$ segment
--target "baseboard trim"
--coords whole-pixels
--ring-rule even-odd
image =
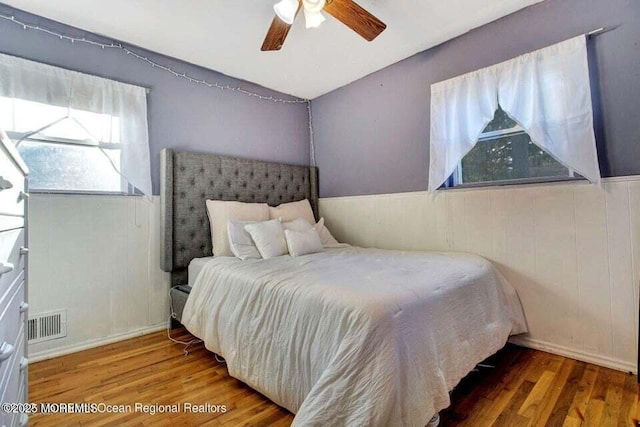
[[[516,336],[509,339],[510,343],[546,352],[605,367],[625,372],[630,372],[637,375],[637,366],[633,363],[619,359],[578,350],[539,340],[527,337]],[[68,346],[43,351],[39,352],[29,353],[29,362],[36,362],[53,358],[89,349],[136,337],[145,335],[163,330],[167,328],[167,323],[162,323],[127,332]]]
[[[581,350],[577,350],[547,342],[526,337],[511,337],[509,341],[514,344],[554,354],[597,365],[625,372],[630,372],[637,375],[637,368],[636,364],[624,360],[587,352]]]
[[[57,357],[85,350],[144,335],[163,330],[167,328],[167,322],[162,322],[164,323],[152,325],[134,330],[105,337],[91,340],[80,343],[37,352],[33,352],[29,351],[29,362],[32,363]]]

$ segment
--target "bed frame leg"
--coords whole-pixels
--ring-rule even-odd
[[[435,427],[439,426],[440,422],[440,418],[439,414],[437,414],[432,417],[432,418],[428,423],[426,427]]]

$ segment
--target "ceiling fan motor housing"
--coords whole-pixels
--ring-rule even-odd
[[[326,0],[301,0],[306,12],[307,11],[313,13],[318,13],[324,8],[326,4]]]

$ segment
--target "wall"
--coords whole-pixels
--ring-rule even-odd
[[[169,275],[160,269],[160,204],[159,197],[89,196],[32,194],[30,201],[30,228],[29,235],[30,257],[29,310],[30,316],[54,310],[67,309],[68,334],[65,338],[30,344],[30,360],[37,360],[164,328],[168,319]]]
[[[166,147],[304,165],[309,163],[309,144],[307,106],[303,104],[284,105],[263,101],[237,93],[195,85],[133,58],[118,50],[103,49],[78,43],[73,44],[36,31],[25,31],[20,26],[0,19],[0,52],[133,84],[151,88],[148,103],[151,164],[154,194],[159,194],[159,151]],[[237,86],[266,95],[289,98],[285,95],[205,69],[143,50],[136,51],[155,61],[183,71],[196,78]],[[106,40],[95,35],[5,6],[0,3],[0,14],[13,16],[26,22],[40,25],[61,33],[102,41]]]
[[[584,183],[521,186],[512,188],[473,189],[444,191],[436,198],[425,192],[329,198],[320,199],[320,210],[329,228],[338,240],[361,246],[411,250],[462,251],[479,254],[492,261],[517,290],[524,308],[530,333],[515,340],[521,344],[625,371],[636,371],[638,326],[638,285],[640,270],[640,177],[607,179],[603,189]]]
[[[159,198],[87,196],[35,195],[31,198],[30,311],[32,315],[59,309],[68,309],[68,334],[67,338],[30,345],[30,358],[34,360],[53,356],[163,328],[167,321],[169,280],[159,267]],[[150,145],[154,194],[159,192],[159,150],[168,147],[297,164],[309,164],[307,104],[287,105],[266,102],[237,93],[194,85],[132,58],[122,52],[71,43],[0,20],[0,52],[151,88],[148,100]],[[183,62],[138,49],[143,54],[158,62],[183,71],[194,77],[242,87],[265,95],[287,96]],[[100,37],[11,8],[0,4],[0,13],[63,33],[103,41]]]
[[[633,0],[548,0],[494,22],[389,67],[313,101],[316,155],[320,173],[321,213],[338,238],[357,245],[410,250],[451,250],[477,253],[493,261],[520,293],[531,333],[517,339],[518,343],[623,370],[636,371],[638,326],[638,284],[640,272],[640,178],[640,142],[640,128],[637,124],[640,107],[640,2]],[[580,183],[442,191],[436,199],[426,193],[429,157],[430,85],[605,26],[610,30],[589,40],[595,128],[602,175],[620,177],[607,179],[604,189]]]
[[[320,173],[320,193],[322,197],[348,195],[388,193],[425,190],[427,186],[429,147],[430,84],[504,61],[524,53],[541,48],[600,27],[612,29],[590,40],[590,49],[596,135],[603,176],[622,176],[640,173],[640,128],[637,124],[640,106],[640,3],[636,0],[548,0],[527,8],[400,62],[313,101],[316,155]]]

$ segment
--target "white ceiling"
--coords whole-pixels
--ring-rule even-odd
[[[133,44],[295,96],[312,99],[433,46],[541,0],[356,0],[359,4],[387,24],[387,28],[374,42],[367,42],[331,16],[319,29],[305,30],[303,15],[299,15],[282,49],[274,52],[261,52],[260,47],[273,17],[273,5],[277,0],[92,0],[2,0],[13,6],[67,24]]]

